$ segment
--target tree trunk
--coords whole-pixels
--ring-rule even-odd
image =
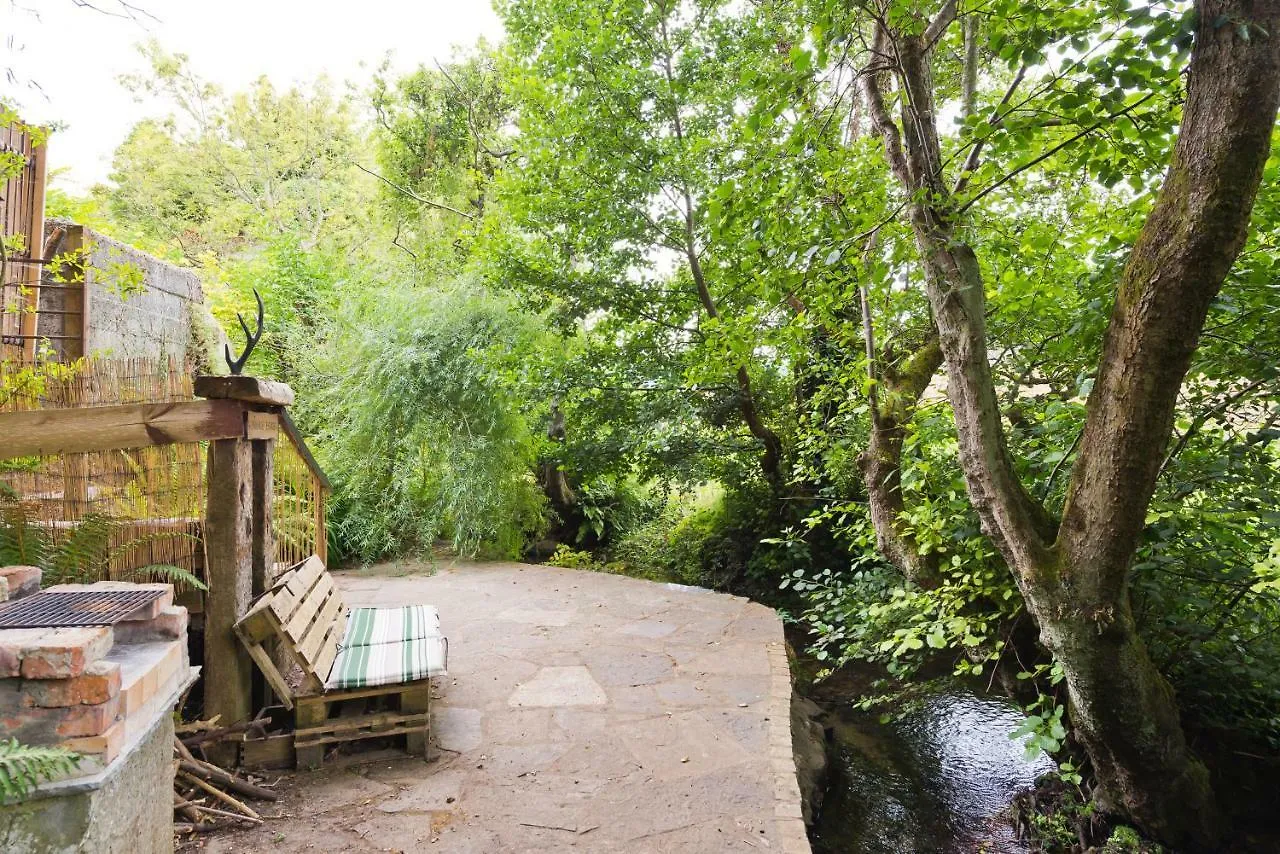
[[[932,338],[903,365],[900,372],[888,370],[879,379],[871,400],[872,424],[867,448],[859,457],[858,461],[867,492],[869,508],[879,551],[911,582],[926,588],[936,587],[940,581],[936,555],[922,553],[918,545],[905,529],[900,518],[906,507],[901,489],[901,466],[906,427],[923,393],[941,365],[943,357],[936,335]]]
[[[1044,641],[1064,669],[1074,724],[1095,768],[1100,805],[1128,816],[1145,832],[1173,846],[1207,849],[1215,844],[1220,826],[1207,772],[1186,746],[1171,688],[1155,667],[1135,629],[1128,593],[1128,574],[1162,457],[1172,429],[1176,399],[1208,310],[1245,239],[1251,209],[1270,146],[1280,92],[1280,3],[1270,0],[1201,0],[1181,131],[1164,185],[1122,275],[1060,530],[1018,480],[1006,442],[986,352],[983,281],[975,253],[955,236],[942,170],[925,39],[902,34],[892,40],[903,90],[902,133],[888,115],[874,75],[864,75],[868,106],[894,172],[912,198],[909,210],[944,354],[967,488],[987,533],[993,538],[1015,575]],[[891,41],[877,33],[879,47]]]
[[[1068,675],[1075,725],[1092,758],[1105,805],[1128,813],[1148,832],[1175,845],[1211,845],[1215,829],[1208,773],[1187,751],[1169,684],[1161,677],[1135,633],[1128,603],[1128,574],[1163,457],[1174,423],[1177,395],[1188,370],[1211,303],[1245,242],[1250,214],[1271,144],[1280,93],[1280,2],[1199,2],[1199,22],[1188,78],[1188,95],[1179,137],[1161,192],[1123,270],[1056,545],[1061,561],[1060,585],[1076,591],[1074,611],[1056,608],[1065,617],[1041,621],[1046,642],[1062,660],[1073,662]]]

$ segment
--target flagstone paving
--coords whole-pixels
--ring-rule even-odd
[[[433,749],[430,763],[385,751],[336,757],[321,770],[285,778],[282,797],[261,828],[209,839],[205,851],[372,851],[524,852],[528,851],[671,852],[767,851],[808,854],[790,743],[790,688],[781,623],[773,610],[742,598],[612,575],[522,564],[455,562],[428,576],[429,567],[399,564],[391,576],[386,569],[334,574],[350,605],[426,602],[437,606],[450,643],[449,676],[439,680],[433,705]]]

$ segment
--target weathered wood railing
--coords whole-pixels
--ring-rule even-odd
[[[46,159],[45,131],[18,123],[0,125],[0,154],[21,158],[21,169],[0,186],[0,240],[21,244],[17,252],[5,252],[5,263],[0,265],[0,356],[28,363],[35,360],[37,340],[37,322],[44,230]]]
[[[314,554],[327,564],[326,497],[332,487],[288,413],[284,411],[280,416],[280,428],[276,446],[274,464],[274,518],[277,564],[281,570],[297,564]]]

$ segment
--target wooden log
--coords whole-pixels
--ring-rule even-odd
[[[219,800],[238,810],[241,816],[247,816],[260,821],[261,817],[257,812],[229,794],[208,783],[202,779],[183,770],[180,774],[194,784]]]
[[[194,393],[200,397],[216,399],[230,399],[259,404],[278,406],[288,406],[294,404],[295,394],[287,384],[243,375],[225,376],[216,376],[206,375],[196,377],[194,383]]]
[[[224,769],[196,758],[180,740],[175,740],[175,748],[180,757],[178,768],[188,773],[254,798],[261,800],[275,801],[279,796],[272,790],[257,786],[232,774]]]
[[[224,770],[196,760],[192,761],[182,760],[180,770],[211,783],[255,799],[269,801],[276,801],[279,797],[274,791],[255,785],[230,774]]]
[[[242,437],[245,431],[244,414],[240,403],[224,400],[200,400],[149,404],[136,404],[0,413],[0,459],[134,448]]]

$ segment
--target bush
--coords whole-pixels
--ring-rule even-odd
[[[546,562],[550,565],[564,568],[577,569],[597,569],[599,565],[591,552],[583,550],[577,550],[565,544],[560,544]]]
[[[335,485],[329,527],[336,557],[369,561],[430,548],[438,538],[448,539],[459,552],[472,554],[484,548],[504,557],[515,557],[545,529],[545,500],[532,473],[542,442],[525,417],[520,396],[508,381],[510,365],[535,347],[542,329],[538,317],[515,313],[508,302],[468,283],[429,292],[392,288],[362,297],[344,315],[363,317],[363,325],[337,333],[320,360],[322,387],[305,399],[307,423],[321,425],[316,445],[322,463]]]
[[[655,515],[625,531],[616,541],[610,551],[613,557],[624,567],[627,574],[645,578],[699,586],[706,585],[708,574],[704,560],[707,546],[720,531],[724,523],[722,493],[718,488],[707,487],[694,494],[670,495]]]

